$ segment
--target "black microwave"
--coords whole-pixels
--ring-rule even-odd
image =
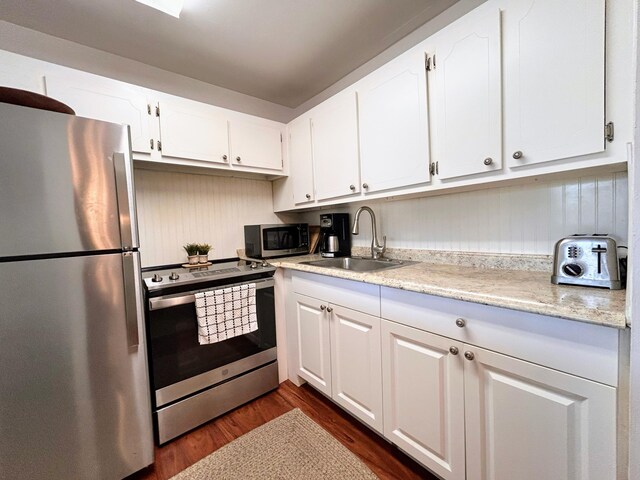
[[[245,248],[245,252],[248,257],[257,258],[270,258],[293,255],[309,254],[309,227],[307,223],[296,224],[244,225]]]

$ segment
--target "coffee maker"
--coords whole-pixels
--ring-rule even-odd
[[[320,252],[322,257],[342,257],[349,256],[351,252],[351,241],[349,219],[349,213],[330,213],[330,214],[320,214]]]

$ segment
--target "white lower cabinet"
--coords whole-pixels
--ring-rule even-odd
[[[619,347],[622,338],[615,329],[415,293],[317,275],[296,272],[293,277],[296,317],[291,333],[296,336],[297,359],[295,373],[445,480],[617,480],[626,467],[618,463],[618,446],[622,440],[617,425]]]
[[[297,373],[314,387],[329,396],[346,410],[377,431],[382,432],[382,382],[380,350],[380,318],[303,295],[295,294],[298,356],[297,361]]]
[[[608,386],[482,349],[465,345],[465,386],[464,390],[466,431],[467,480],[505,480],[509,479],[528,480],[559,480],[616,479],[616,389]]]
[[[384,413],[384,436],[441,477],[452,480],[465,480],[464,388],[463,365],[461,358],[462,344],[446,338],[382,319],[382,357]]]

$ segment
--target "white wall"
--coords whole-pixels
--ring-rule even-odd
[[[576,179],[498,188],[430,197],[387,201],[383,200],[358,203],[345,207],[327,207],[324,211],[350,212],[353,217],[358,206],[366,204],[375,210],[379,228],[379,240],[387,234],[387,247],[501,253],[552,254],[555,242],[565,236],[577,233],[609,233],[622,245],[627,245],[628,199],[627,173],[616,173]],[[371,239],[369,214],[364,213],[361,218],[360,236],[353,237],[354,245],[369,246]],[[300,214],[302,220],[313,224],[319,224],[319,210]]]
[[[0,20],[0,49],[60,65],[115,79],[159,91],[278,121],[288,121],[294,113],[290,108],[170,72],[119,56],[42,33]]]
[[[186,263],[186,254],[182,248],[184,244],[191,242],[212,244],[214,249],[209,256],[213,259],[236,257],[236,248],[244,248],[244,235],[243,228],[244,224],[282,223],[273,210],[271,181],[154,171],[135,168],[136,197],[142,261],[143,267],[182,263]]]

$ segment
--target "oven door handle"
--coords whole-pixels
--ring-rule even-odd
[[[149,300],[149,310],[153,311],[191,303],[195,303],[195,292],[189,293],[179,296],[164,296],[153,298]],[[249,283],[255,283],[256,287],[256,290],[266,288],[273,287],[275,283],[273,279],[269,279],[265,280],[252,282],[246,282],[230,285],[221,286],[219,288],[200,290],[205,291],[227,288],[234,286],[243,285]]]

